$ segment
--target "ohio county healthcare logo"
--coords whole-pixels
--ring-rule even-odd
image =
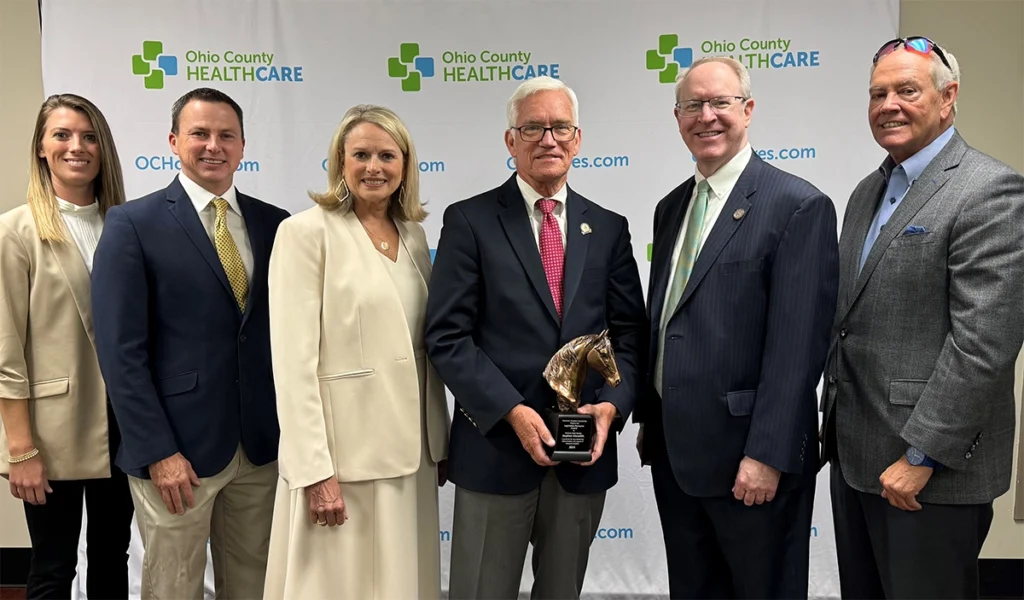
[[[691,47],[679,47],[678,34],[664,34],[659,37],[658,48],[647,50],[646,57],[646,65],[648,70],[658,70],[659,82],[664,83],[674,83],[680,67],[685,68],[689,67],[693,61],[693,52]]]
[[[176,56],[163,54],[163,43],[159,41],[144,41],[141,54],[132,55],[132,71],[134,75],[144,76],[144,85],[146,89],[163,89],[165,76],[176,76],[178,71],[178,62]]]
[[[418,92],[422,90],[423,79],[438,77],[441,83],[480,83],[502,81],[520,81],[545,75],[558,79],[559,63],[531,63],[532,52],[523,50],[500,52],[489,50],[470,52],[458,50],[445,50],[440,55],[441,69],[437,74],[435,57],[421,55],[420,44],[413,42],[400,43],[398,56],[388,57],[388,77],[401,80],[401,89],[406,92]]]
[[[807,68],[820,66],[820,51],[804,49],[796,50],[792,39],[780,38],[762,40],[745,37],[739,39],[705,40],[695,47],[689,46],[681,46],[677,34],[664,34],[659,36],[657,48],[646,50],[646,70],[657,71],[660,83],[673,83],[680,69],[689,67],[698,58],[708,56],[728,56],[738,61],[749,69]]]
[[[240,52],[229,50],[218,52],[205,49],[189,49],[184,54],[186,80],[201,82],[224,82],[261,83],[278,82],[303,83],[303,68],[300,64],[287,66],[275,64],[276,53],[266,51]],[[142,43],[142,53],[132,55],[132,71],[135,76],[144,76],[144,88],[162,90],[166,84],[165,77],[179,75],[179,56],[165,53],[163,41],[147,40]]]
[[[434,74],[434,61],[433,57],[420,56],[419,43],[401,43],[398,57],[388,57],[388,73],[390,78],[401,78],[401,91],[410,92],[418,92],[421,88],[421,78],[432,78]]]

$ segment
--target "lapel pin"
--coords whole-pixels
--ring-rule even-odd
[[[580,230],[583,235],[589,235],[592,231],[592,230],[588,223],[582,223],[580,227]]]
[[[743,218],[746,213],[745,209],[740,208],[736,210],[733,214],[734,221],[735,220],[739,220]]]

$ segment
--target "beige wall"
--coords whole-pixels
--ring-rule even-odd
[[[956,54],[962,71],[962,84],[955,126],[970,144],[1008,164],[1020,172],[1024,172],[1024,0],[901,0],[900,35],[926,35]],[[1024,521],[1015,521],[1013,517],[1015,500],[1019,511],[1024,511],[1024,481],[1015,466],[1016,477],[1009,493],[996,500],[994,521],[981,556],[988,558],[1024,558]],[[1024,356],[1018,362],[1017,400],[1018,416],[1021,412],[1021,389],[1024,376]],[[1024,433],[1018,426],[1017,466],[1021,455],[1020,440]]]
[[[27,179],[28,151],[35,119],[42,96],[39,19],[36,0],[0,0],[0,93],[0,131],[4,132],[0,149],[0,212],[4,212],[24,202]],[[0,480],[0,547],[30,546],[21,503],[10,495],[6,481]]]
[[[950,49],[958,58],[964,74],[956,127],[972,145],[1024,173],[1024,4],[1024,0],[902,0],[900,30],[903,35],[927,35]],[[35,0],[0,0],[0,129],[4,134],[4,143],[0,145],[0,213],[22,202],[26,183],[26,142],[30,139],[35,113],[42,98],[38,19]],[[1012,513],[1015,497],[1012,491],[996,501],[994,523],[983,553],[985,557],[1024,557],[1024,521],[1014,522]],[[0,486],[0,547],[28,546],[21,508],[10,496],[5,486]],[[1024,476],[1018,475],[1016,500],[1024,518]],[[1024,374],[1024,359],[1018,360],[1018,415]],[[1018,457],[1024,452],[1024,448],[1018,448]]]

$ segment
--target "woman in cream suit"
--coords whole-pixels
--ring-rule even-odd
[[[112,464],[120,438],[100,372],[93,341],[90,293],[92,259],[107,209],[124,201],[122,172],[107,120],[90,101],[67,93],[49,97],[40,108],[31,147],[30,180],[26,203],[0,216],[0,420],[0,473],[9,480],[11,494],[23,501],[32,547],[27,598],[69,598],[78,560],[83,495],[88,513],[86,590],[89,598],[128,598],[127,554],[133,508],[126,476]]]
[[[431,259],[421,222],[426,214],[419,201],[418,164],[409,132],[395,114],[384,107],[361,105],[348,110],[332,141],[328,161],[329,192],[311,195],[318,205],[283,221],[278,231],[269,270],[272,357],[281,433],[279,456],[280,475],[272,526],[264,599],[431,599],[440,597],[440,574],[437,486],[443,485],[449,423],[444,388],[425,356],[424,321]]]

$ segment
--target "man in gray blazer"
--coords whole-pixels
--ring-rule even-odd
[[[1024,340],[1024,177],[1000,162],[970,147],[953,129],[960,70],[954,57],[926,38],[900,38],[883,45],[874,58],[870,86],[869,123],[875,140],[890,153],[879,169],[864,179],[853,192],[846,211],[840,243],[841,272],[838,305],[827,363],[823,426],[823,461],[831,461],[831,491],[843,598],[978,598],[977,559],[993,518],[992,500],[1009,489],[1015,421],[1014,362]]]

